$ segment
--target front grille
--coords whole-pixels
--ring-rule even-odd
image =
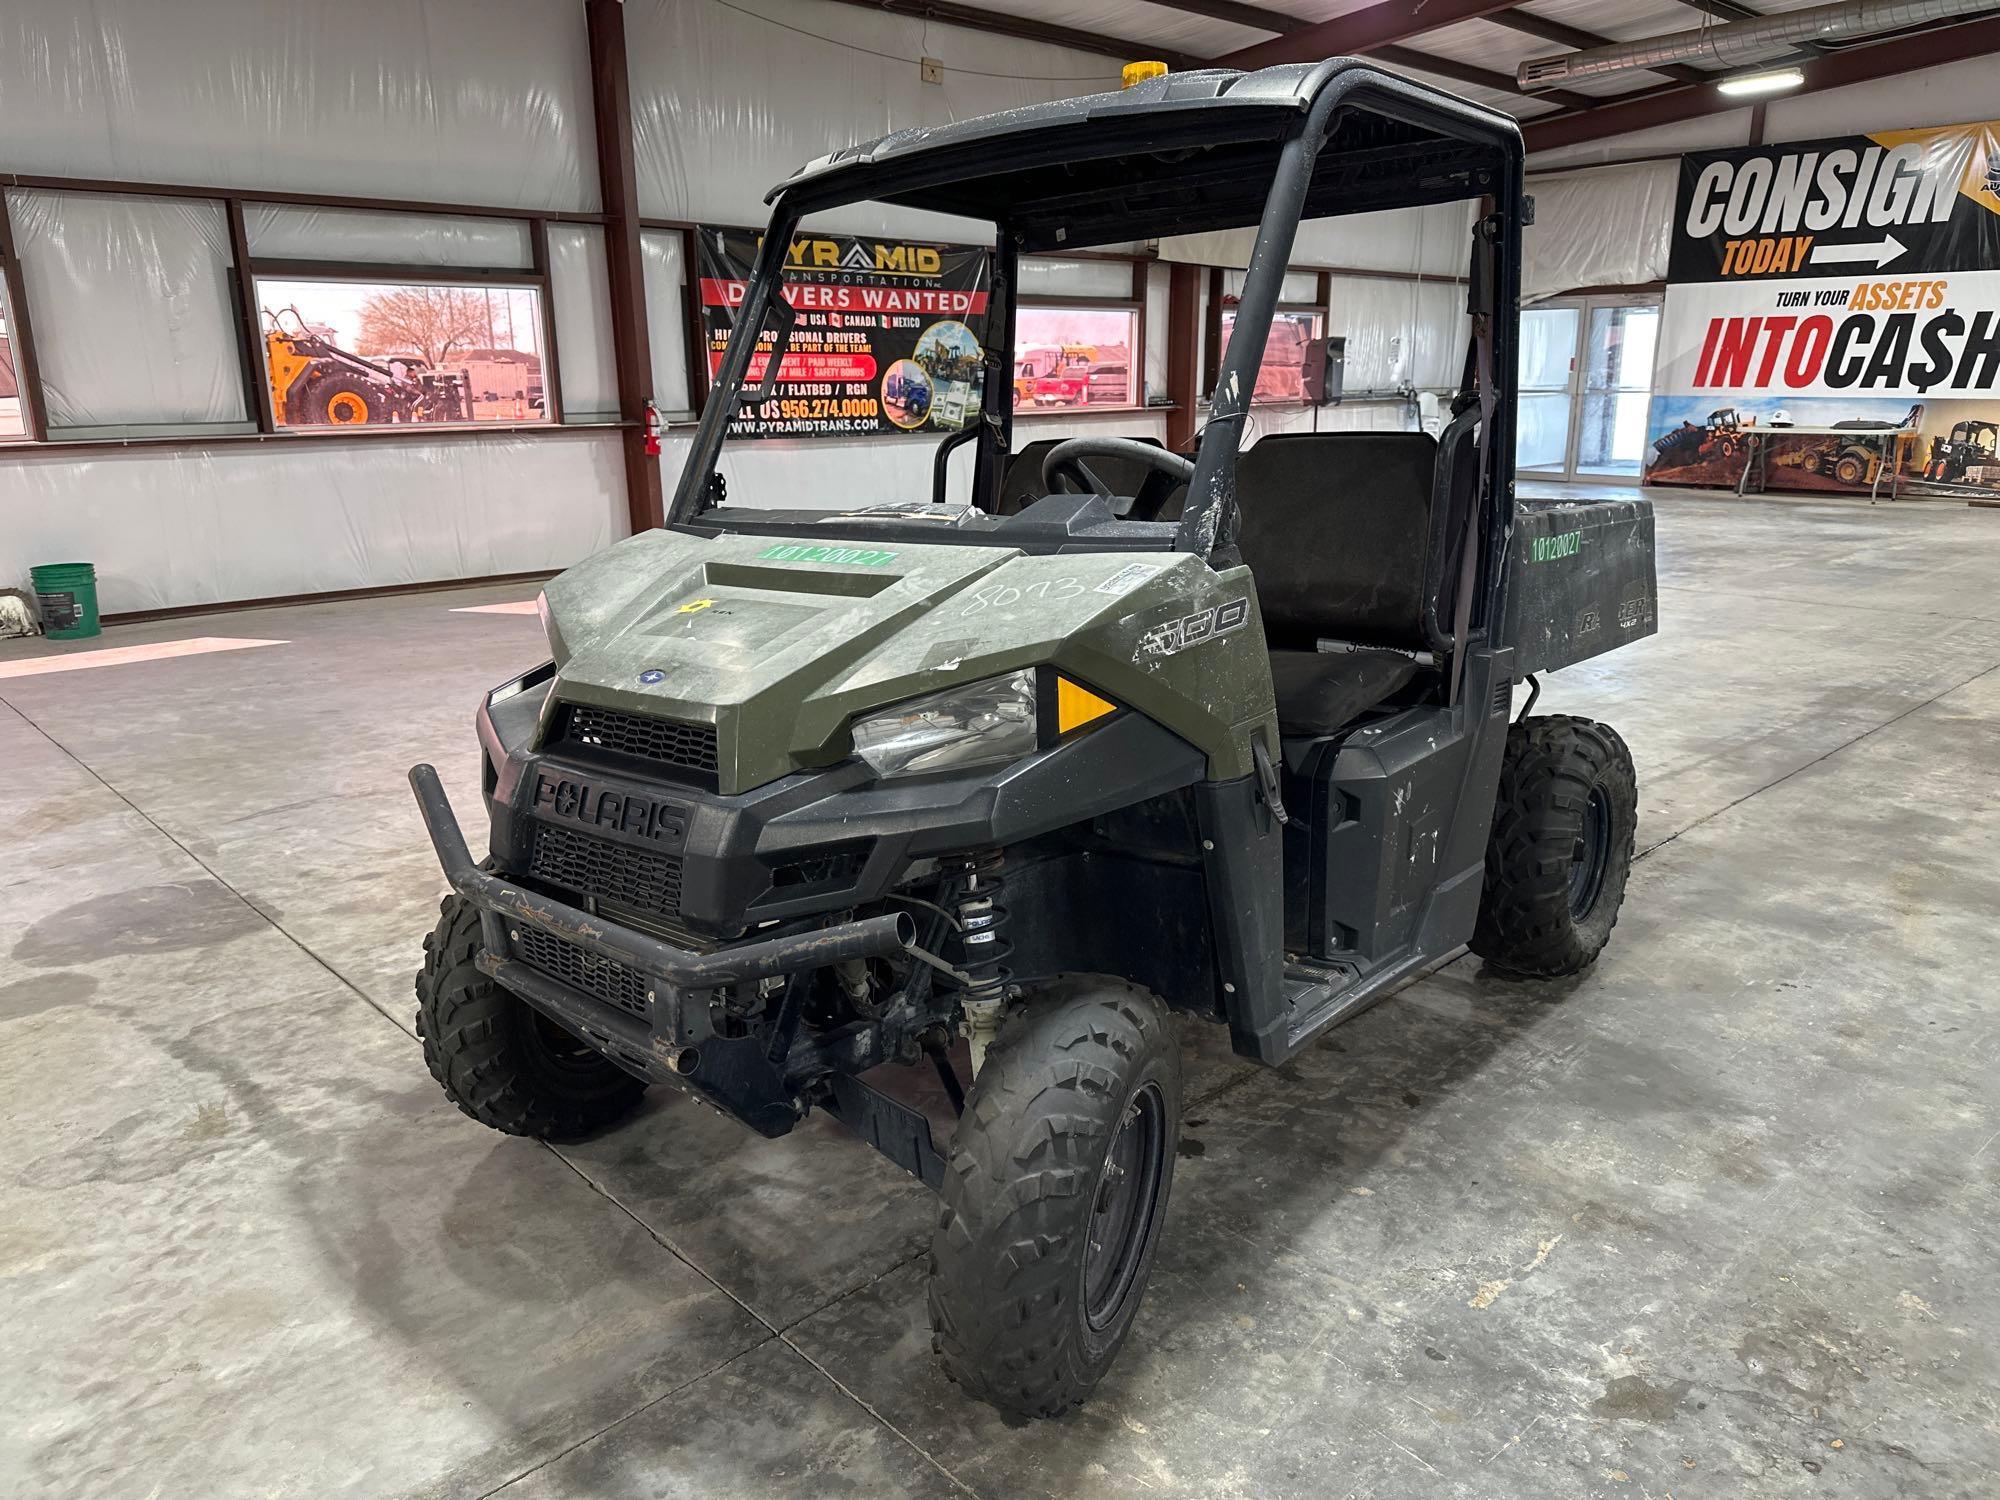
[[[812,854],[774,867],[772,873],[772,884],[775,889],[851,882],[860,874],[873,847],[873,839],[848,844],[829,846]]]
[[[556,737],[561,743],[714,776],[718,766],[715,726],[640,715],[581,704],[567,705]]]
[[[595,898],[644,913],[663,914],[678,912],[681,897],[682,863],[680,857],[640,850],[546,824],[537,829],[529,872],[538,879],[579,896]]]
[[[618,963],[590,953],[580,947],[535,928],[523,926],[517,941],[519,959],[548,976],[644,1020],[650,1018],[645,981],[638,973]]]

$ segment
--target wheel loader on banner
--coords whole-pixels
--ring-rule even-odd
[[[1012,1414],[1054,1416],[1086,1398],[1126,1341],[1161,1244],[1183,1117],[1180,1023],[1224,1027],[1238,1056],[1275,1067],[1466,945],[1506,975],[1556,980],[1589,967],[1608,941],[1626,890],[1638,796],[1632,758],[1614,729],[1573,715],[1531,716],[1535,675],[1654,632],[1652,511],[1644,501],[1528,505],[1512,493],[1524,148],[1514,120],[1351,58],[1314,64],[1157,76],[1124,90],[897,133],[814,160],[773,191],[770,223],[664,527],[625,540],[547,584],[541,603],[551,658],[492,690],[478,707],[485,833],[474,853],[430,765],[409,776],[450,889],[416,984],[428,1067],[463,1112],[499,1131],[558,1140],[616,1127],[650,1086],[677,1089],[770,1138],[822,1110],[938,1194],[927,1299],[937,1358],[963,1390]],[[981,410],[940,445],[928,494],[833,492],[721,490],[717,464],[732,413],[770,398],[792,323],[784,257],[800,219],[868,201],[992,222],[994,271]],[[1121,436],[1013,444],[1019,256],[1253,225],[1257,237],[1208,419],[1185,453]],[[1448,202],[1470,204],[1465,375],[1443,431],[1313,431],[1246,442],[1250,400],[1301,219]],[[931,1114],[909,1102],[895,1066],[935,1070],[943,1092]],[[747,377],[761,337],[775,345],[754,390]],[[949,459],[971,446],[969,499]]]

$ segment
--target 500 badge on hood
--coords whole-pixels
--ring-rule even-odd
[[[1134,651],[1134,662],[1145,658],[1170,656],[1240,627],[1248,620],[1249,600],[1245,597],[1226,601],[1214,607],[1151,627],[1141,637]]]

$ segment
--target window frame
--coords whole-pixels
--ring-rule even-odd
[[[1127,362],[1128,401],[1114,405],[1089,403],[1048,409],[1013,405],[1015,419],[1062,419],[1148,411],[1144,386],[1146,318],[1143,290],[1140,296],[1128,298],[1042,294],[1021,297],[1014,309],[1014,335],[1010,342],[1017,365],[1020,357],[1021,315],[1036,311],[1116,312],[1129,316],[1131,331]],[[1144,262],[1135,262],[1135,282],[1144,274]]]
[[[6,297],[9,335],[21,396],[24,436],[0,440],[0,455],[31,449],[79,452],[194,447],[330,438],[445,440],[468,436],[601,433],[640,425],[632,420],[571,422],[563,403],[555,294],[549,271],[548,233],[551,223],[610,227],[613,215],[599,211],[553,210],[337,194],[0,172],[0,289]],[[14,190],[202,200],[221,205],[226,229],[230,302],[251,431],[64,438],[50,436],[32,315],[16,248],[8,194]],[[502,284],[533,288],[539,293],[546,417],[532,422],[370,424],[366,427],[277,427],[271,401],[256,286],[260,276],[440,285]],[[529,268],[485,268],[381,261],[353,262],[250,254],[245,206],[335,209],[394,215],[513,220],[528,225],[531,253]],[[1131,313],[1135,319],[1129,360],[1130,402],[1115,406],[1053,408],[1019,413],[1039,421],[1173,411],[1171,400],[1154,400],[1148,384],[1148,283],[1157,255],[1145,249],[1063,251],[1054,257],[1122,263],[1131,269],[1130,297],[1039,295],[1022,300],[1022,307],[1071,307]],[[676,232],[681,238],[683,281],[675,310],[681,318],[691,412],[669,414],[666,424],[678,428],[698,420],[710,397],[698,278],[697,222],[639,215],[639,230]]]
[[[1279,302],[1273,310],[1273,323],[1287,315],[1310,316],[1313,320],[1313,339],[1325,339],[1330,321],[1330,308],[1323,303]],[[1226,298],[1219,308],[1216,321],[1216,362],[1219,366],[1236,309]],[[1252,390],[1251,407],[1279,408],[1315,405],[1301,394],[1298,398],[1259,398]],[[1211,377],[1210,387],[1204,394],[1204,401],[1213,399],[1213,382]],[[1266,357],[1270,351],[1267,342]]]
[[[568,435],[611,432],[640,425],[630,420],[571,423],[563,415],[553,289],[549,283],[547,234],[549,224],[611,225],[606,212],[533,209],[348,195],[0,172],[0,284],[7,297],[9,332],[28,436],[0,440],[0,457],[28,451],[99,452],[151,448],[209,448],[237,444],[363,438],[370,441],[443,440],[494,435]],[[221,205],[228,239],[232,321],[252,431],[68,438],[50,437],[32,320],[12,224],[10,194],[15,191],[202,200]],[[318,270],[340,267],[350,274],[337,278],[438,285],[492,283],[537,287],[540,295],[547,418],[531,422],[372,425],[368,428],[277,427],[271,412],[255,286],[258,274],[293,275],[309,267]],[[501,269],[380,262],[348,263],[285,257],[255,258],[250,255],[244,207],[251,204],[298,208],[325,208],[394,215],[513,220],[529,226],[531,266]]]
[[[6,335],[13,368],[24,431],[21,436],[0,437],[0,449],[10,450],[43,446],[48,444],[45,403],[24,280],[16,251],[9,194],[0,187],[0,295],[4,295]]]
[[[255,374],[259,431],[276,435],[367,437],[397,431],[442,433],[448,431],[515,432],[553,429],[567,425],[562,401],[545,221],[535,221],[531,233],[532,264],[528,270],[414,266],[406,263],[324,261],[289,258],[255,258],[248,260],[238,320],[239,332],[249,327],[246,356]],[[541,419],[481,422],[476,419],[444,423],[371,424],[353,427],[276,423],[265,350],[259,285],[267,279],[396,287],[498,287],[535,292],[545,414]],[[598,430],[614,424],[595,422],[575,426]]]

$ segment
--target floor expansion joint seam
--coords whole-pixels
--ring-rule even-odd
[[[409,1036],[412,1032],[311,947],[280,924],[275,919],[95,769],[10,700],[0,696],[0,703],[141,819],[259,919],[374,1012]]]
[[[584,1184],[637,1224],[647,1235],[692,1272],[738,1306],[750,1318],[765,1329],[768,1336],[750,1347],[756,1348],[775,1339],[899,1441],[906,1445],[961,1492],[980,1500],[975,1491],[919,1443],[804,1350],[787,1333],[797,1322],[781,1329],[726,1286],[691,1261],[688,1256],[621,1199],[586,1174],[554,1145],[543,1141],[544,1147],[575,1174]]]
[[[773,1338],[764,1337],[606,1423],[550,1455],[478,1494],[473,1500],[489,1500],[628,1422],[689,1389],[768,1345]]]
[[[1890,728],[2000,669],[2000,662],[1996,662],[1941,690],[1933,696],[1850,738],[1706,815],[1635,852],[1632,859],[1637,862],[1693,830],[1704,826],[1758,796],[1783,784],[1880,732]]]
[[[977,1493],[905,1432],[901,1430],[732,1291],[696,1265],[630,1207],[596,1183],[559,1150],[544,1141],[545,1148],[574,1173],[581,1182],[639,1225],[654,1241],[766,1330],[765,1336],[706,1371],[554,1455],[483,1493],[481,1500],[506,1488],[632,1417],[776,1339],[904,1445],[908,1446],[960,1491],[978,1500]],[[0,696],[0,703],[116,798],[262,921],[389,1023],[396,1026],[395,1019],[317,953],[286,930],[191,849],[12,701]]]

